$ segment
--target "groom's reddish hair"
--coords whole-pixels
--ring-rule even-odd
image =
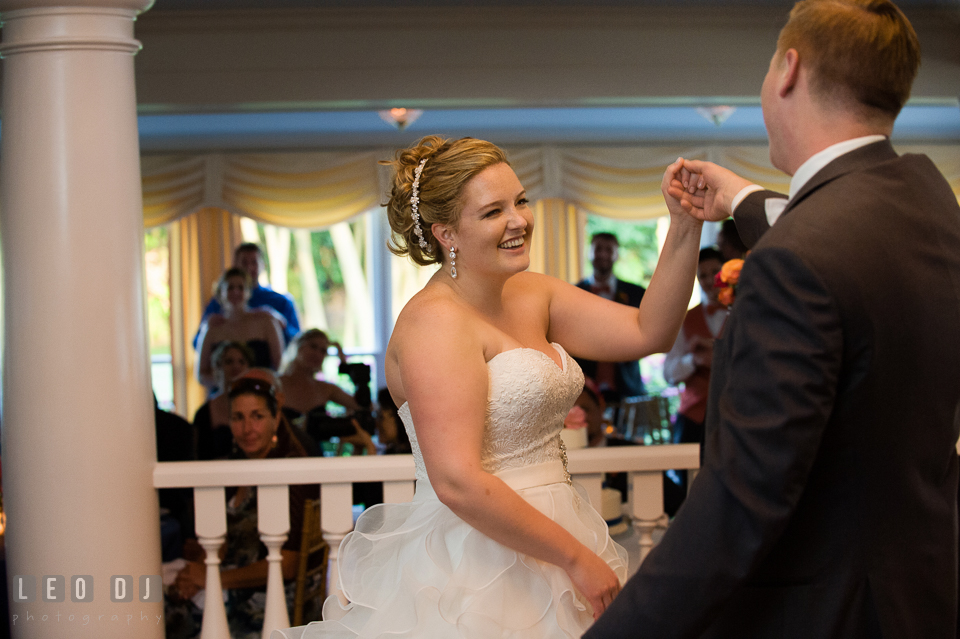
[[[865,117],[896,118],[908,98],[920,64],[920,44],[913,27],[898,7],[889,0],[802,0],[793,7],[788,22],[778,38],[777,55],[782,57],[788,49],[795,49],[811,71],[811,88],[818,98],[862,111]]]

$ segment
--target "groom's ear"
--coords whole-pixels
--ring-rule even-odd
[[[781,59],[781,66],[777,91],[780,97],[786,97],[796,86],[799,80],[800,68],[800,54],[794,49],[788,49],[783,55]]]

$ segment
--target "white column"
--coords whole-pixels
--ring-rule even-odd
[[[10,602],[14,638],[163,637],[162,602],[141,602],[140,576],[160,574],[158,507],[152,480],[155,451],[142,269],[143,234],[133,57],[140,45],[133,37],[133,20],[152,0],[0,0],[4,57],[0,197],[5,287],[5,323],[3,441],[4,503],[7,512],[6,553],[8,574],[37,577],[33,602]],[[72,576],[92,575],[91,602],[72,602]],[[63,575],[65,588],[50,591],[60,602],[43,602],[40,581],[45,575]],[[112,576],[129,576],[125,590],[131,601],[111,602]]]

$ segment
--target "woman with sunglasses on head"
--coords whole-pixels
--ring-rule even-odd
[[[221,584],[228,593],[227,614],[232,638],[259,638],[262,631],[268,564],[266,560],[267,548],[261,543],[257,523],[257,487],[245,487],[227,489],[227,538],[221,549]],[[230,402],[230,426],[234,443],[233,458],[257,459],[305,457],[306,453],[282,417],[275,387],[260,377],[241,377],[233,382],[228,394]],[[290,485],[289,501],[290,531],[281,551],[281,567],[287,593],[288,608],[292,608],[293,589],[298,564],[303,522],[303,504],[306,499],[318,499],[319,487],[315,485]],[[189,600],[205,587],[206,569],[201,557],[189,563],[177,576],[176,587],[182,600]],[[307,618],[315,618],[317,611],[307,611]],[[176,637],[189,637],[195,635],[177,632]],[[200,632],[197,624],[192,630]],[[255,368],[250,375],[258,373]]]
[[[386,382],[411,441],[416,466],[417,492],[412,503],[375,506],[364,513],[340,546],[340,598],[330,597],[324,605],[324,621],[274,635],[307,638],[378,637],[578,638],[615,597],[627,575],[626,552],[610,539],[604,522],[566,472],[559,430],[583,386],[583,375],[571,356],[603,361],[632,360],[669,349],[676,336],[692,290],[701,225],[671,201],[671,224],[660,263],[639,309],[611,302],[551,277],[528,272],[534,218],[525,191],[502,151],[493,144],[469,138],[451,141],[433,135],[398,153],[391,163],[396,172],[388,208],[394,252],[439,269],[399,315],[385,356]]]

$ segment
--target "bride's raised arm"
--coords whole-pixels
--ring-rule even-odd
[[[393,384],[402,383],[394,399],[408,402],[417,437],[430,482],[440,501],[471,526],[504,546],[561,567],[592,606],[595,618],[603,611],[620,589],[619,581],[609,566],[562,527],[534,508],[499,478],[484,471],[481,465],[482,446],[488,398],[488,359],[496,353],[486,353],[476,325],[457,301],[424,291],[417,302],[407,306],[398,321],[388,357],[396,364]]]
[[[548,340],[560,343],[574,356],[599,361],[622,361],[638,359],[654,353],[668,351],[675,341],[691,296],[696,272],[702,224],[684,211],[677,200],[669,195],[667,187],[682,166],[681,159],[667,168],[661,186],[670,214],[670,227],[655,271],[638,309],[613,302],[552,278],[540,278],[540,285],[549,297],[549,323]]]

